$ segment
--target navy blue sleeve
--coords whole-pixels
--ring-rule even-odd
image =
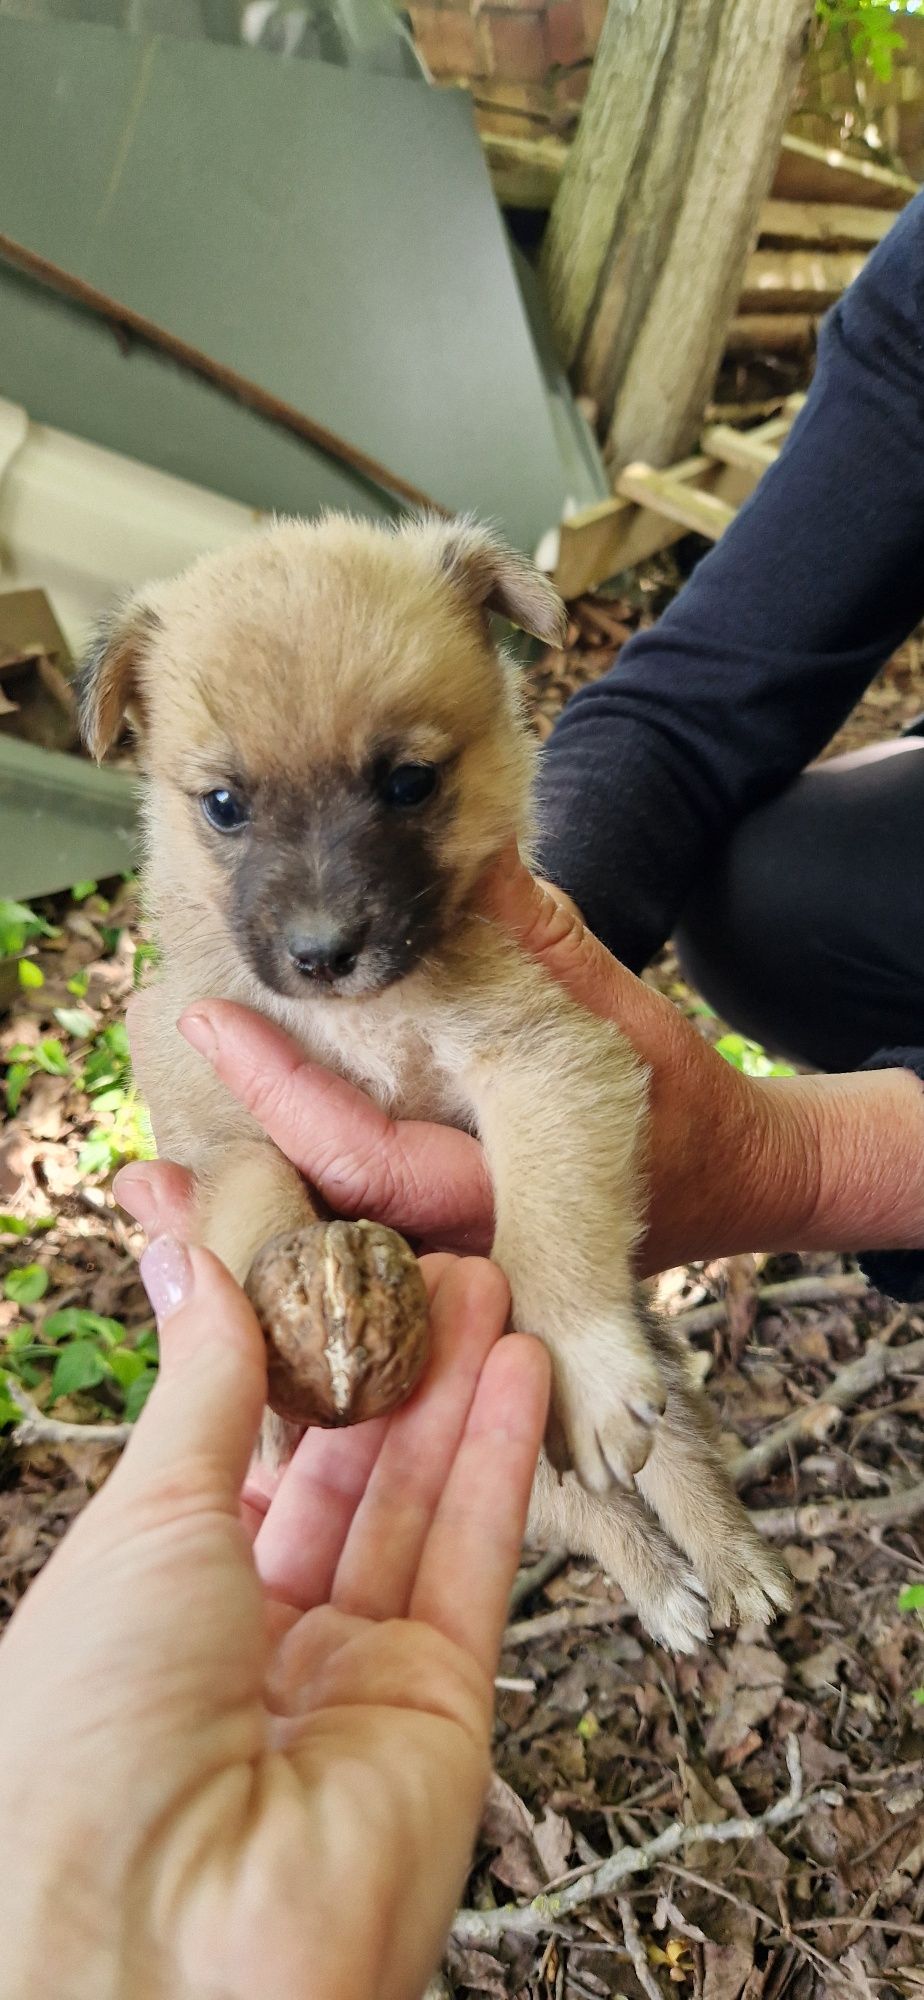
[[[908,206],[822,327],[816,375],[808,400],[774,466],[656,626],[632,638],[610,673],[572,698],[546,746],[540,785],[540,869],[572,894],[593,930],[633,969],[640,969],[666,940],[705,864],[742,815],[784,786],[825,746],[881,666],[924,614],[924,193]]]

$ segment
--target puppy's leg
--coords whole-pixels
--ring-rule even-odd
[[[630,1257],[641,1228],[636,1156],[645,1113],[646,1075],[628,1045],[611,1025],[581,1011],[533,965],[516,959],[484,1039],[464,1077],[494,1183],[497,1223],[494,1254],[511,1284],[516,1326],[540,1335],[552,1352],[555,1410],[566,1450],[559,1449],[553,1424],[548,1436],[557,1465],[571,1463],[588,1491],[606,1492],[615,1478],[627,1485],[644,1462],[666,1395],[660,1364],[637,1304]]]
[[[663,1533],[637,1495],[613,1493],[606,1502],[586,1492],[571,1474],[559,1482],[544,1455],[540,1459],[531,1499],[527,1530],[528,1543],[537,1547],[565,1547],[576,1554],[589,1556],[619,1585],[647,1631],[659,1643],[674,1653],[689,1653],[708,1638],[710,1630],[708,1605],[696,1575]]]
[[[669,1391],[665,1414],[655,1433],[652,1449],[636,1484],[678,1547],[685,1553],[706,1590],[716,1625],[728,1626],[740,1622],[769,1622],[777,1611],[788,1609],[792,1599],[791,1579],[782,1558],[762,1540],[735,1491],[724,1462],[716,1424],[706,1397],[691,1384],[683,1347],[664,1325],[653,1324],[652,1335],[660,1353]]]

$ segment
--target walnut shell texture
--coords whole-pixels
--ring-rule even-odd
[[[277,1414],[293,1424],[335,1427],[355,1424],[392,1411],[410,1396],[426,1364],[429,1345],[428,1301],[419,1263],[398,1233],[371,1222],[316,1222],[271,1239],[256,1255],[245,1286],[267,1339],[268,1403]]]

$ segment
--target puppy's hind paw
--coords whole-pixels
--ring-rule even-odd
[[[665,1580],[660,1592],[635,1605],[636,1615],[651,1637],[669,1653],[686,1655],[692,1654],[709,1639],[711,1632],[710,1608],[700,1583],[694,1572],[679,1562],[675,1573]]]

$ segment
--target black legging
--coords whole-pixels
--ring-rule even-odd
[[[744,820],[687,907],[676,939],[685,972],[725,1021],[772,1050],[824,1070],[850,1070],[885,1048],[924,1046],[924,739],[921,722],[900,741],[831,760],[804,773],[788,790]]]

